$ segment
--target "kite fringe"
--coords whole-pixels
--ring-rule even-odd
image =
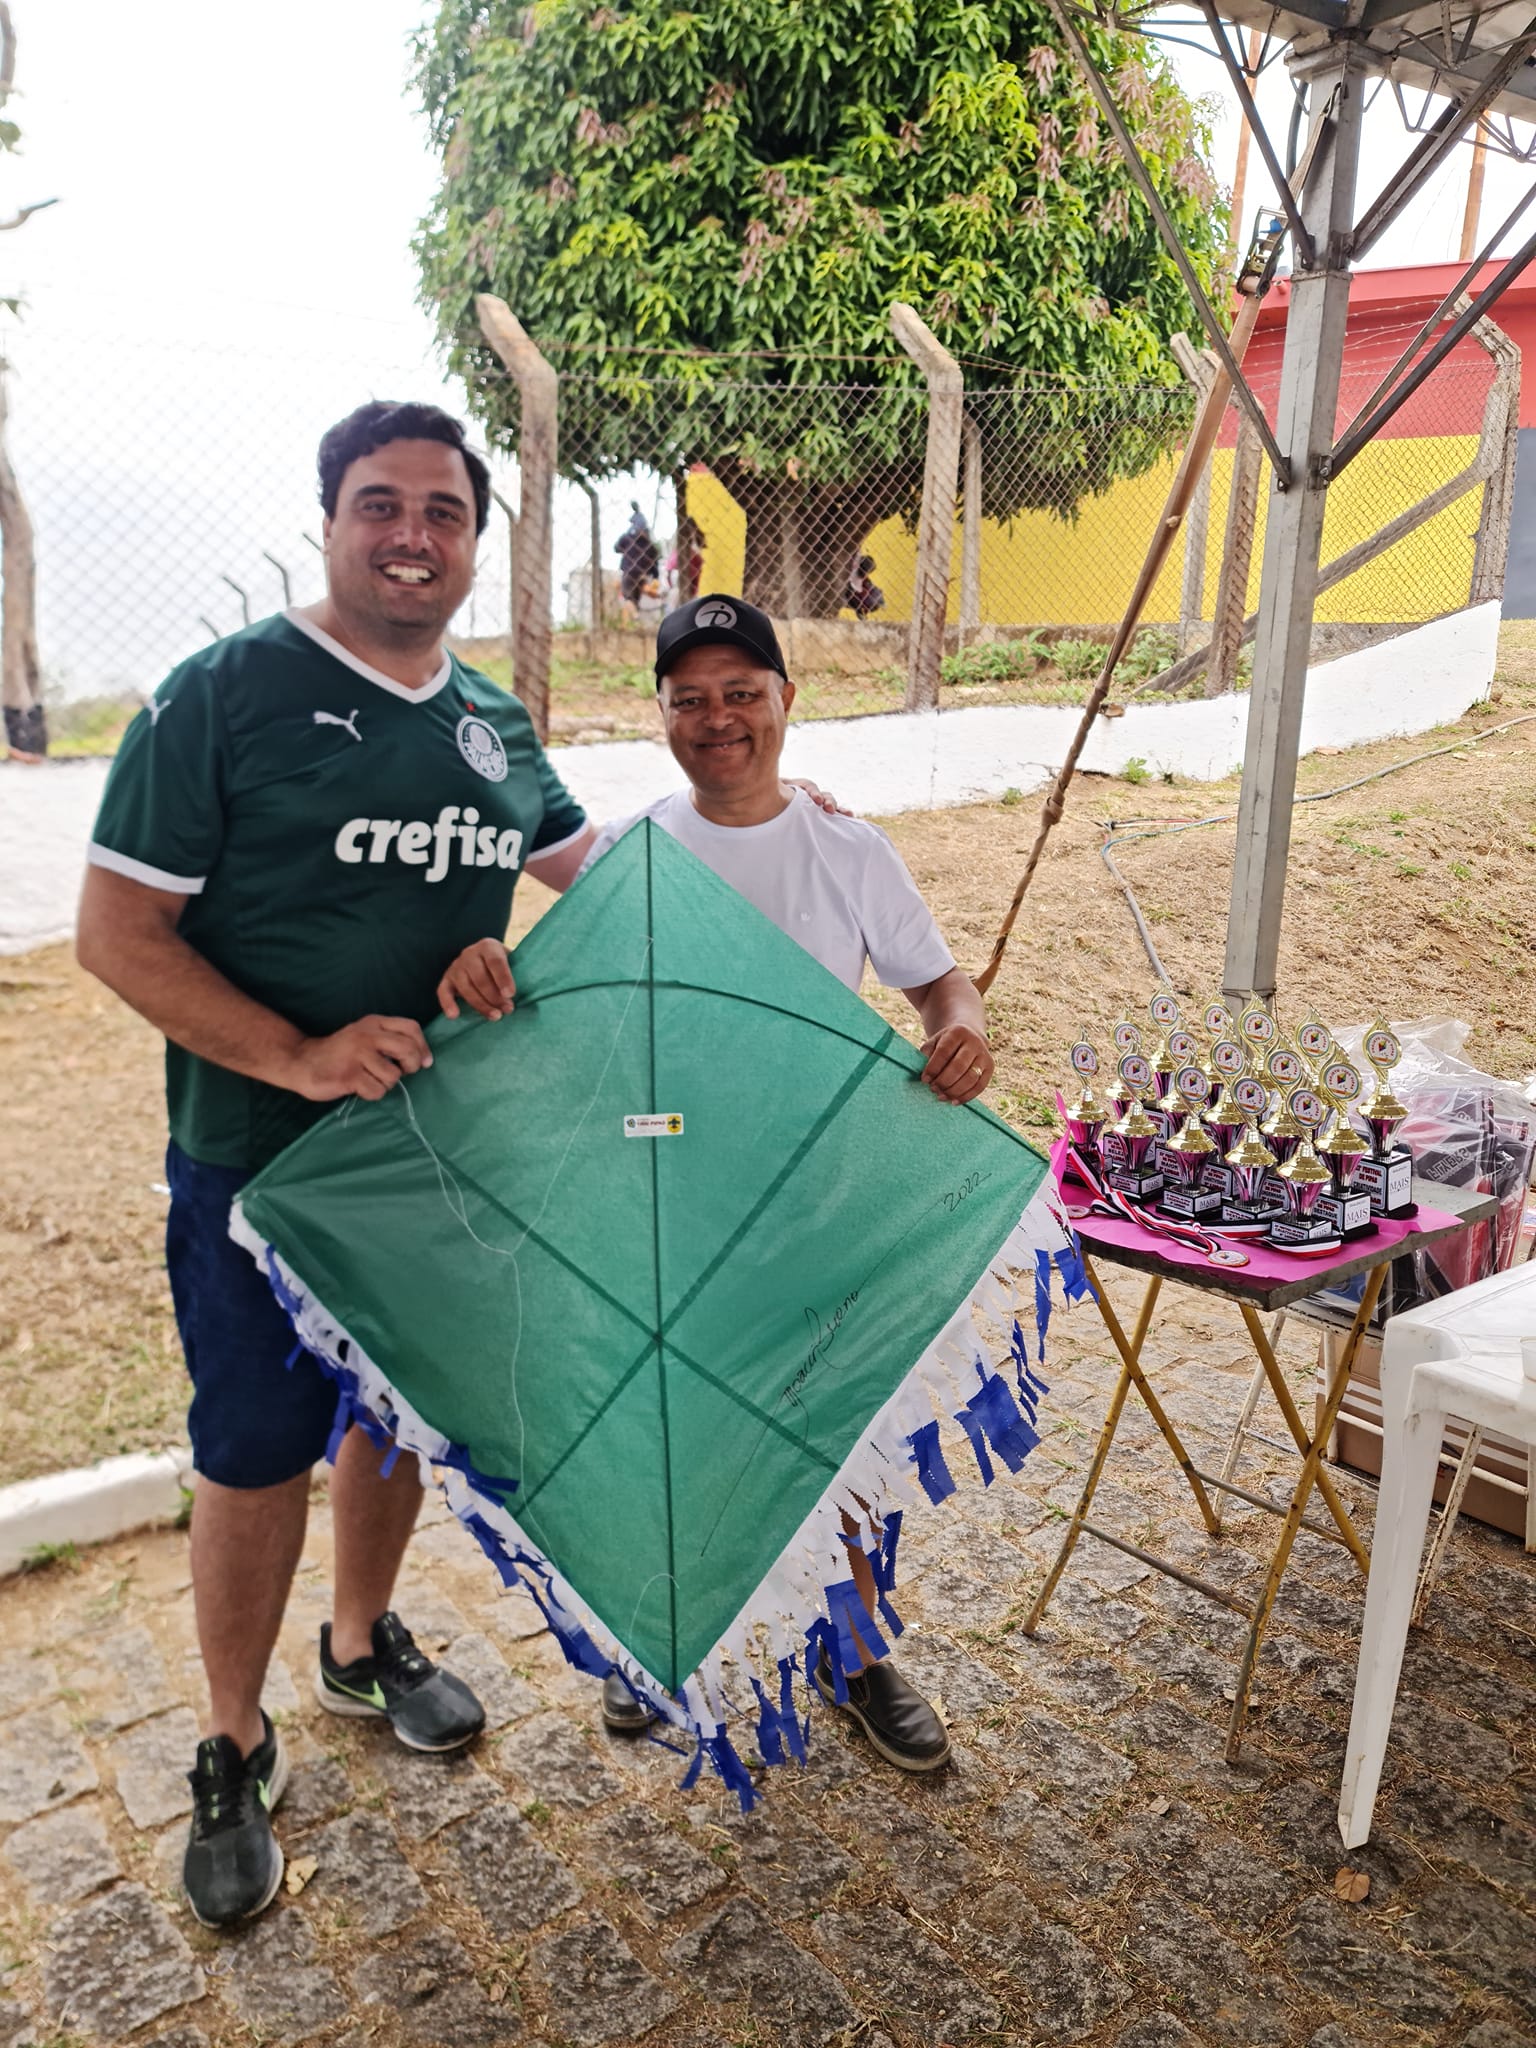
[[[957,1490],[940,1437],[941,1418],[958,1422],[985,1486],[995,1479],[994,1459],[1015,1473],[1038,1442],[1038,1402],[1049,1389],[1040,1372],[1056,1274],[1069,1302],[1090,1291],[1078,1248],[1051,1191],[1037,1192],[962,1304],[871,1422],[800,1528],[712,1652],[674,1694],[625,1650],[517,1522],[508,1503],[517,1481],[477,1471],[464,1449],[430,1427],[271,1245],[247,1223],[237,1199],[229,1235],[256,1259],[300,1342],[338,1386],[338,1405],[326,1456],[331,1459],[354,1421],[393,1459],[403,1450],[417,1455],[424,1484],[437,1483],[449,1507],[479,1543],[506,1586],[527,1592],[572,1666],[600,1680],[616,1670],[631,1691],[692,1746],[684,1788],[694,1785],[706,1761],[748,1812],[758,1797],[752,1778],[728,1732],[730,1722],[751,1719],[754,1746],[764,1765],[805,1761],[810,1722],[796,1702],[801,1677],[808,1696],[820,1696],[815,1673],[824,1660],[838,1704],[861,1669],[860,1642],[878,1659],[904,1630],[892,1599],[903,1514],[917,1501],[942,1502]],[[979,1353],[975,1314],[1006,1332],[1013,1385]],[[1034,1354],[1014,1302],[1018,1274],[1033,1275]],[[877,1598],[872,1614],[852,1574],[849,1553],[857,1548],[868,1563]],[[726,1688],[726,1665],[750,1685],[753,1701],[732,1702]],[[757,1676],[764,1642],[775,1666],[775,1685]]]

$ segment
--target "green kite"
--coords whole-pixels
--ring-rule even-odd
[[[1043,1337],[1053,1259],[1073,1294],[1082,1278],[1072,1241],[1045,1200],[1042,1157],[985,1108],[941,1105],[921,1083],[918,1051],[710,870],[646,819],[580,879],[515,951],[516,1010],[499,1024],[468,1016],[430,1028],[435,1064],[372,1105],[355,1099],[306,1133],[242,1191],[231,1231],[260,1261],[303,1343],[341,1385],[336,1438],[352,1418],[424,1457],[507,1581],[526,1584],[574,1662],[600,1677],[615,1667],[741,1791],[747,1782],[727,1729],[750,1687],[762,1757],[803,1754],[792,1685],[798,1665],[826,1644],[842,1669],[859,1668],[848,1627],[882,1648],[902,1510],[951,1491],[936,1418],[959,1420],[988,1479],[993,1455],[1014,1470],[1035,1440],[1038,1380],[1013,1303],[1021,1272]],[[868,1616],[850,1578],[841,1515],[863,1501],[883,1534],[872,1551],[881,1617]],[[979,1313],[1015,1384],[984,1360]]]

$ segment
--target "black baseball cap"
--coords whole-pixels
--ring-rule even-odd
[[[655,666],[657,688],[669,668],[688,650],[700,645],[725,644],[736,646],[787,679],[786,665],[769,615],[739,597],[716,593],[702,596],[665,615],[657,635]]]

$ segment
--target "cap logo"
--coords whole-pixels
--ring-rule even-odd
[[[739,619],[735,607],[723,602],[716,601],[707,603],[696,613],[694,623],[696,627],[725,629],[735,628]]]

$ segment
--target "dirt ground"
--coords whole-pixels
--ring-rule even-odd
[[[53,948],[0,962],[0,1056],[9,1079],[0,1170],[0,1370],[8,1395],[0,1483],[180,1437],[184,1404],[182,1373],[161,1262],[164,1133],[158,1037]],[[1536,929],[1529,869],[1536,846],[1536,723],[1496,735],[1489,728],[1536,710],[1536,626],[1506,626],[1493,700],[1445,732],[1303,761],[1298,790],[1311,797],[1437,746],[1454,750],[1296,812],[1282,954],[1281,1016],[1311,1008],[1336,1025],[1376,1016],[1457,1015],[1474,1025],[1466,1056],[1489,1071],[1516,1078],[1536,1067],[1532,956]],[[1129,833],[1234,809],[1237,787],[1080,778],[989,1002],[999,1071],[991,1100],[1016,1125],[1043,1138],[1066,1047],[1083,1027],[1099,1033],[1127,1006],[1143,1007],[1154,979],[1123,898],[1098,854],[1107,822]],[[963,964],[981,966],[1033,835],[1039,804],[1032,800],[896,818],[888,826]],[[1177,989],[1201,999],[1219,984],[1233,825],[1122,844],[1117,854]],[[514,932],[524,931],[551,899],[531,883],[521,892]],[[893,1019],[905,1007],[881,996]]]

